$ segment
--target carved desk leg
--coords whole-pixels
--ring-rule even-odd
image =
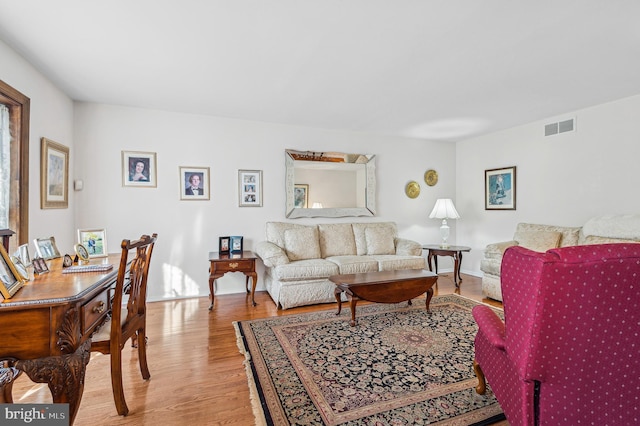
[[[3,361],[0,370],[0,403],[13,403],[12,394],[12,388],[14,380],[20,375],[21,371],[20,371],[14,367],[9,366],[9,364],[16,360],[11,360]]]
[[[26,373],[32,381],[39,383],[47,383],[52,394],[54,403],[69,403],[70,419],[70,424],[73,424],[81,399],[84,387],[84,382],[86,367],[90,358],[90,352],[91,340],[87,339],[74,353],[48,357],[32,360],[20,360],[15,363],[16,368]]]

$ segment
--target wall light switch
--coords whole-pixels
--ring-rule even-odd
[[[75,179],[77,180],[74,180],[74,190],[79,191],[81,191],[83,188],[83,181],[79,179]]]

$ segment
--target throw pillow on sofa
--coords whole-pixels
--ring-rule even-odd
[[[318,225],[319,233],[319,241],[322,258],[336,256],[355,255],[356,251],[355,238],[351,224],[346,223],[344,224],[322,224]]]
[[[517,231],[514,236],[514,240],[518,242],[518,245],[538,252],[545,252],[550,249],[558,247],[562,236],[561,232],[551,231]]]
[[[394,234],[392,230],[388,228],[379,228],[369,227],[365,229],[365,237],[367,249],[367,255],[391,255],[395,254]]]
[[[292,261],[298,260],[317,259],[321,257],[320,248],[318,242],[318,232],[316,227],[304,227],[306,228],[288,229],[284,231],[285,243],[285,250],[289,259]]]

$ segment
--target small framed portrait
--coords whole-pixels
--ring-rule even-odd
[[[62,257],[57,247],[55,242],[55,238],[53,236],[46,238],[38,238],[34,239],[34,243],[37,256],[47,260]]]
[[[230,238],[232,237],[226,236],[224,237],[220,237],[219,240],[219,253],[224,254],[228,254],[230,251],[231,245]]]
[[[43,137],[41,140],[41,208],[45,209],[68,208],[68,185],[69,155],[69,148],[65,146]]]
[[[20,274],[11,260],[3,246],[0,243],[0,292],[5,299],[11,298],[24,284],[25,278]]]
[[[232,236],[230,237],[231,251],[233,253],[241,253],[243,250],[243,237],[241,236]]]
[[[239,204],[240,207],[262,207],[262,170],[238,170],[238,182]]]
[[[74,247],[74,250],[80,262],[86,263],[90,260],[89,252],[85,245],[80,243],[76,243]]]
[[[78,243],[85,247],[89,258],[95,258],[108,256],[107,244],[106,229],[78,229]]]
[[[209,170],[210,171],[209,167],[179,167],[180,179],[180,200],[210,200]]]
[[[19,258],[15,256],[11,256],[11,261],[12,261],[14,265],[16,270],[24,281],[29,281],[29,275],[26,267]]]
[[[309,186],[308,184],[294,184],[294,208],[308,208],[308,204]]]
[[[506,168],[485,170],[485,210],[516,210],[516,166]]]
[[[142,187],[156,187],[156,153],[152,152],[122,151],[122,176],[123,186]]]
[[[34,269],[34,273],[38,275],[44,274],[49,272],[49,270],[45,260],[41,257],[37,257],[32,260],[32,265]]]
[[[31,259],[29,251],[28,244],[24,244],[19,246],[14,255],[20,259],[23,265],[27,266],[25,267],[31,266]]]

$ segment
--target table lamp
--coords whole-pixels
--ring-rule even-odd
[[[441,235],[443,240],[441,244],[442,248],[448,248],[447,240],[449,236],[450,228],[447,223],[447,219],[456,219],[461,218],[457,211],[451,199],[437,199],[436,203],[432,211],[429,216],[429,218],[435,218],[442,219],[442,224],[440,228]]]

